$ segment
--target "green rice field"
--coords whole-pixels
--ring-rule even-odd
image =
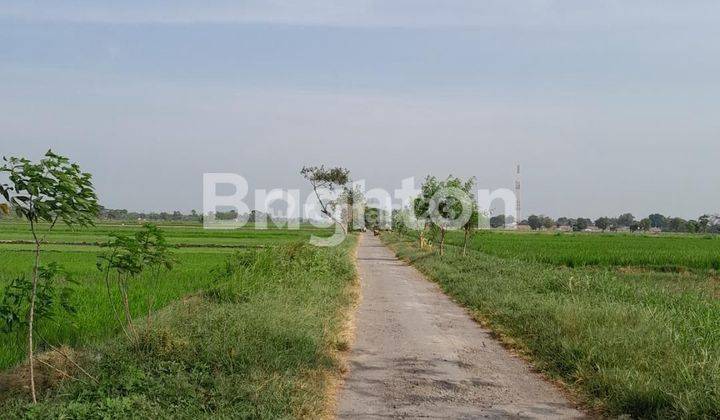
[[[204,288],[214,281],[213,270],[221,267],[232,253],[252,249],[274,247],[299,241],[305,241],[313,234],[322,236],[326,231],[310,226],[304,226],[299,230],[275,229],[255,230],[250,226],[236,230],[204,230],[200,224],[185,224],[160,225],[169,242],[179,247],[174,251],[177,262],[172,270],[164,272],[154,282],[142,276],[136,279],[130,290],[130,298],[135,317],[146,314],[148,310],[147,296],[152,294],[155,300],[154,309],[163,307],[175,300]],[[96,266],[98,255],[104,251],[98,244],[107,241],[113,232],[129,233],[140,228],[140,224],[107,224],[99,223],[94,227],[72,230],[59,225],[47,236],[41,258],[43,264],[54,262],[61,264],[78,284],[75,288],[74,304],[78,310],[74,317],[57,319],[40,327],[38,334],[49,343],[81,346],[96,342],[117,333],[119,329],[108,303],[107,292],[102,275]],[[34,246],[30,242],[32,238],[26,223],[2,221],[0,225],[0,288],[17,276],[31,274]],[[24,358],[25,345],[23,337],[3,335],[0,341],[0,369],[9,368]]]
[[[520,258],[524,260],[571,267],[597,266],[644,267],[672,271],[686,269],[720,269],[720,235],[677,235],[609,234],[564,233],[560,234],[500,232],[492,232],[480,231],[472,237],[469,246],[477,251],[504,258]],[[448,235],[447,242],[453,245],[463,245],[463,234],[459,232],[452,232]]]

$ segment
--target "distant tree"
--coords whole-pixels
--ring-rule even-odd
[[[683,219],[679,217],[673,217],[666,220],[667,227],[667,231],[668,230],[672,232],[685,232],[686,230],[686,224],[687,222]]]
[[[381,217],[380,212],[381,210],[375,207],[367,207],[366,205],[364,212],[364,226],[369,229],[375,230],[380,228],[380,219]]]
[[[557,227],[566,226],[571,226],[571,221],[569,218],[565,217],[561,217],[557,219],[556,224]]]
[[[605,231],[609,228],[610,224],[610,219],[606,217],[601,217],[597,219],[596,219],[594,223],[595,226],[603,231]]]
[[[0,173],[6,173],[10,183],[0,184],[0,195],[16,212],[18,216],[27,220],[34,244],[34,262],[31,281],[23,294],[29,305],[26,316],[30,386],[33,403],[37,402],[34,371],[34,344],[33,337],[38,291],[52,289],[53,281],[58,271],[48,267],[44,268],[40,266],[41,248],[47,234],[52,231],[59,220],[68,226],[90,226],[100,210],[90,174],[81,171],[79,165],[70,162],[68,158],[48,151],[40,162],[34,163],[25,158],[3,158],[5,163],[0,168]],[[48,224],[44,228],[39,225],[42,220]]]
[[[543,228],[548,229],[555,227],[556,223],[551,217],[543,216],[542,215],[541,220],[541,221]]]
[[[720,216],[718,215],[711,215],[709,218],[709,225],[706,232],[710,233],[719,234],[720,232]]]
[[[406,209],[393,209],[392,212],[392,231],[402,234],[406,234],[409,231],[411,215],[410,210]]]
[[[630,213],[625,213],[619,216],[618,215],[617,222],[618,226],[626,227],[630,227],[635,220],[634,216]]]
[[[430,218],[429,212],[432,198],[441,189],[440,182],[433,176],[428,175],[421,186],[420,194],[413,202],[413,206],[412,210],[415,218],[423,224],[420,227],[418,238],[420,247],[421,249],[425,248],[427,241],[426,235],[429,227],[431,226],[429,222]]]
[[[609,218],[609,227],[611,231],[616,231],[620,225],[619,226],[618,218],[614,217],[613,218]]]
[[[648,231],[651,229],[652,225],[652,224],[649,218],[644,218],[639,222],[640,228],[640,229],[644,231]]]
[[[539,230],[542,225],[542,221],[540,217],[541,216],[535,215],[530,215],[527,220],[528,224],[532,230]]]
[[[592,223],[590,219],[584,218],[579,218],[574,221],[574,223],[572,227],[574,231],[583,231],[589,227]]]
[[[303,167],[300,172],[303,177],[310,182],[317,199],[321,207],[322,214],[332,220],[335,224],[340,226],[344,234],[347,234],[348,230],[341,220],[336,218],[335,213],[337,203],[335,200],[323,199],[320,194],[320,190],[326,189],[331,192],[344,187],[350,182],[350,170],[340,167],[326,168],[323,166],[311,166],[309,167]]]
[[[704,214],[705,215],[701,215],[698,219],[698,231],[701,232],[707,232],[709,228],[710,224],[710,215]]]
[[[666,225],[666,217],[661,214],[656,213],[648,216],[649,221],[650,219],[651,227],[654,228],[663,229]]]
[[[362,223],[364,223],[362,213],[365,208],[366,201],[364,195],[359,187],[345,186],[343,189],[340,200],[346,207],[343,212],[347,225],[350,230],[357,228],[362,228],[364,224],[361,227],[360,223],[356,223],[356,217]]]
[[[506,225],[506,217],[504,214],[500,214],[490,218],[490,227],[494,228],[498,228],[503,227]]]
[[[219,220],[237,220],[239,216],[237,211],[235,209],[228,211],[225,212],[219,211],[216,214],[216,219]],[[153,218],[151,214],[148,218],[151,220],[158,220],[158,218],[154,217]]]
[[[688,220],[686,224],[686,231],[690,233],[698,233],[700,229],[698,221],[694,220]]]

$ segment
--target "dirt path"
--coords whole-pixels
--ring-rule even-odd
[[[582,417],[558,390],[530,371],[525,363],[510,354],[462,309],[443,294],[436,285],[423,278],[421,274],[401,261],[375,237],[365,234],[361,239],[358,252],[358,267],[362,285],[362,302],[356,315],[356,341],[350,356],[350,372],[341,391],[338,406],[338,418],[508,418],[571,418]]]

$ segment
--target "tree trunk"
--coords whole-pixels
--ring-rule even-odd
[[[35,306],[38,278],[38,273],[40,258],[40,243],[36,241],[35,254],[35,261],[33,269],[32,288],[30,299],[30,307],[28,317],[28,347],[30,386],[32,399],[33,403],[37,403],[34,373],[34,353],[33,332],[34,324]]]
[[[127,285],[123,285],[121,288],[121,293],[123,306],[128,330],[132,337],[132,340],[134,340],[138,337],[132,321],[132,317],[129,305],[129,300],[127,292]]]
[[[465,256],[466,256],[467,243],[468,241],[469,231],[465,229],[464,240],[462,255]]]
[[[440,231],[440,247],[439,245],[440,255],[443,256],[444,254],[444,245],[446,230],[443,228],[441,228]]]

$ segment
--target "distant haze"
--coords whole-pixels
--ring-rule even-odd
[[[593,217],[630,212],[642,217],[654,211],[686,218],[720,210],[720,117],[720,1],[498,1],[444,0],[267,2],[135,1],[0,2],[0,155],[24,155],[37,158],[49,147],[72,158],[93,174],[103,205],[134,210],[180,210],[201,209],[203,172],[236,172],[248,178],[252,188],[306,188],[298,171],[305,164],[344,165],[369,186],[395,190],[403,178],[447,175],[476,176],[481,188],[513,188],[515,163],[523,165],[523,214],[542,213],[552,216]]]

